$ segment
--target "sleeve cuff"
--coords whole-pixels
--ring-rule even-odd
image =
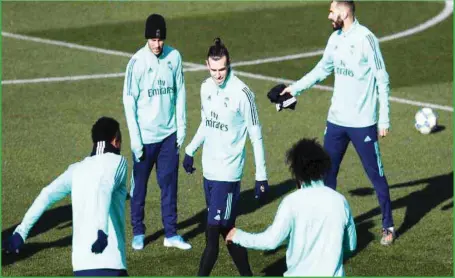
[[[241,237],[242,237],[245,232],[238,228],[236,228],[236,232],[233,237],[232,242],[236,244],[240,244]]]
[[[16,233],[17,233],[21,236],[24,241],[24,243],[27,238],[28,234],[23,232],[21,228],[21,225],[20,225],[14,230],[13,234]]]
[[[256,181],[264,181],[268,180],[267,177],[268,176],[264,173],[265,174],[256,174],[255,179],[256,177]]]
[[[378,128],[381,129],[390,129],[390,124],[388,123],[378,123]]]
[[[297,91],[293,85],[290,85],[289,88],[291,92],[290,93],[293,97],[297,96],[297,94],[298,96]]]
[[[190,146],[189,144],[185,149],[185,154],[190,155],[188,156],[194,157],[194,155],[196,151],[197,150],[193,150]]]
[[[178,129],[177,132],[177,142],[178,146],[182,146],[183,143],[186,135],[185,130],[186,129]]]
[[[133,152],[136,162],[138,162],[140,157],[142,157],[143,153],[143,150],[141,149],[139,150],[133,150]]]

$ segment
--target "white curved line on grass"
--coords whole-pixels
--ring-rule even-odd
[[[65,42],[40,38],[5,32],[2,32],[2,36],[60,46],[76,49],[118,56],[130,57],[134,54],[124,52],[80,45],[72,43]],[[412,35],[425,30],[443,21],[453,13],[453,1],[445,1],[445,7],[438,15],[427,21],[417,26],[404,31],[380,38],[380,42],[393,40]],[[125,73],[112,73],[110,74],[102,74],[75,76],[44,78],[17,80],[10,80],[2,81],[2,85],[13,84],[71,81],[92,79],[122,77]],[[249,61],[245,61],[231,64],[235,66],[250,65],[296,59],[321,55],[323,50],[316,51],[292,55]],[[390,101],[417,106],[424,106],[451,112],[453,112],[453,107],[421,102],[405,99],[393,97],[389,97]],[[278,78],[245,72],[240,71],[236,71],[237,75],[263,80],[286,83],[288,84],[294,82],[293,80]],[[200,64],[185,62],[182,64],[187,67],[184,71],[194,71],[205,70],[205,66]],[[329,91],[333,90],[333,87],[327,86],[317,85],[313,88]]]
[[[132,57],[133,53],[131,53],[94,47],[81,45],[78,44],[61,41],[46,39],[35,37],[24,35],[17,34],[6,32],[2,32],[2,36],[21,40],[32,41],[34,42],[58,46],[81,50],[110,55],[126,57]],[[183,65],[189,67],[199,67],[202,65],[188,62],[183,62]]]
[[[8,80],[2,81],[2,85],[21,84],[41,83],[46,82],[52,82],[75,81],[92,79],[113,78],[124,77],[126,73],[111,73],[109,74],[98,74],[88,75],[72,76],[56,77],[38,78],[30,79]]]
[[[107,78],[115,78],[124,77],[124,73],[112,73],[110,74],[97,74],[91,75],[69,76],[62,77],[40,78],[33,79],[13,80],[7,80],[2,82],[2,85],[20,84],[45,83],[57,82],[74,81]],[[405,99],[389,96],[390,101],[407,104],[415,106],[424,107],[428,107],[432,108],[446,111],[453,112],[453,107],[440,105],[429,103],[421,102]],[[256,74],[240,71],[235,70],[235,75],[256,79],[276,82],[281,83],[290,84],[294,82],[294,80],[279,78]],[[312,88],[314,88],[326,91],[333,91],[333,87],[321,85],[316,85]],[[198,71],[198,68],[191,68],[189,69],[184,69],[184,71]]]
[[[111,55],[130,57],[134,54],[131,53],[119,51],[87,46],[66,42],[35,37],[17,34],[6,32],[2,32],[2,36],[23,40],[33,41],[35,42],[66,47],[76,49]],[[415,27],[390,35],[379,39],[380,42],[393,40],[415,34],[423,31],[435,25],[449,17],[453,12],[453,0],[445,1],[444,9],[436,16],[425,22]],[[254,65],[273,62],[278,62],[288,60],[317,56],[323,54],[323,49],[315,51],[291,55],[246,61],[241,61],[236,63],[232,63],[231,66],[237,66]],[[201,70],[205,69],[205,66],[200,64],[188,62],[184,62],[183,65],[187,67],[196,68]]]
[[[96,74],[88,75],[69,76],[55,77],[36,78],[30,79],[7,80],[1,82],[2,85],[26,84],[39,83],[65,82],[66,81],[76,81],[94,79],[112,78],[125,77],[124,71],[119,73]],[[199,71],[199,68],[184,68],[183,70],[184,72]]]
[[[453,12],[453,1],[445,1],[445,5],[443,10],[436,16],[427,21],[412,28],[390,35],[378,39],[380,42],[384,42],[399,39],[408,36],[410,36],[423,31],[443,21],[450,16]],[[290,60],[319,56],[323,54],[324,49],[308,52],[290,55],[272,57],[247,61],[241,61],[236,63],[232,63],[231,66],[236,67],[240,66],[255,65],[267,63],[280,62]]]
[[[447,106],[430,103],[422,102],[411,100],[389,96],[389,100],[393,102],[401,103],[421,107],[429,107],[434,109],[445,110],[443,111],[454,112],[454,108],[451,106]],[[293,84],[294,80],[272,77],[259,74],[255,74],[236,70],[234,70],[236,75],[260,80],[271,81],[278,83]],[[316,85],[312,87],[314,88],[326,91],[333,91],[333,87],[329,86],[320,85]]]

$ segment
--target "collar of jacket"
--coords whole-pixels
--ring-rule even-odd
[[[99,141],[94,144],[92,149],[91,156],[98,155],[110,152],[110,153],[119,154],[120,154],[120,149],[115,148],[112,144],[106,141]]]

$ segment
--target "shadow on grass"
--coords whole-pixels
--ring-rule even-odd
[[[450,173],[425,179],[423,179],[397,184],[390,186],[390,190],[427,184],[423,189],[413,192],[408,195],[393,201],[392,202],[392,210],[406,208],[406,213],[403,223],[397,229],[397,234],[402,235],[411,229],[431,211],[446,201],[452,199],[451,202],[443,206],[441,210],[446,211],[453,208],[453,172]],[[357,248],[353,256],[355,256],[363,250],[373,241],[377,239],[380,231],[379,230],[377,235],[369,231],[374,225],[372,218],[381,214],[380,207],[375,208],[356,217],[355,218],[357,237]],[[282,257],[261,271],[265,276],[283,276],[283,273],[287,270],[285,257]],[[355,196],[365,196],[374,194],[373,188],[358,188],[349,192]]]
[[[453,209],[453,199],[449,204],[445,205],[440,209],[444,211],[446,210]]]
[[[71,205],[66,205],[51,209],[45,212],[40,218],[31,230],[28,236],[29,239],[55,228],[62,229],[72,226],[72,210]],[[72,241],[72,234],[63,238],[51,242],[41,243],[25,243],[22,248],[19,254],[2,254],[2,266],[6,266],[18,261],[29,258],[30,257],[44,249],[55,247],[63,247],[70,246]],[[18,224],[16,224],[2,231],[2,248],[7,240],[10,235],[11,236]]]
[[[398,235],[403,235],[414,226],[432,210],[446,201],[452,199],[450,203],[443,206],[441,210],[448,210],[453,208],[453,172],[443,175],[394,185],[390,186],[390,190],[427,184],[423,189],[411,193],[392,202],[392,209],[407,208],[403,223],[397,228]],[[29,239],[55,228],[62,229],[72,225],[72,216],[71,205],[66,205],[46,211],[30,232]],[[280,198],[295,188],[295,183],[291,180],[287,180],[279,184],[271,186],[267,201],[261,204],[255,201],[253,188],[240,193],[239,215],[248,214]],[[358,241],[356,252],[354,256],[367,247],[377,237],[369,231],[374,226],[372,218],[381,214],[380,208],[378,207],[355,217]],[[70,245],[72,236],[70,235],[48,243],[29,243],[24,245],[20,253],[16,255],[2,256],[2,266],[6,266],[18,261],[28,258],[46,248],[59,247],[65,247]],[[179,223],[177,229],[183,229],[197,224],[197,226],[183,235],[187,239],[193,238],[205,231],[206,221],[206,210],[204,209],[194,216]],[[286,269],[285,256],[260,271],[266,276],[282,276]],[[349,191],[351,195],[364,196],[374,194],[373,188],[361,188]],[[146,244],[164,235],[164,229],[146,237]],[[12,234],[17,224],[2,231],[2,240],[6,239]],[[275,254],[277,250],[264,252],[265,256]],[[279,249],[286,248],[282,245]]]
[[[53,229],[63,229],[72,226],[72,210],[71,205],[66,205],[47,210],[43,214],[31,230],[28,236],[29,239]],[[254,189],[245,191],[240,194],[239,207],[239,215],[247,214],[252,212],[264,205],[266,205],[281,197],[290,191],[295,188],[295,182],[288,180],[277,185],[270,187],[267,201],[261,204],[254,199]],[[19,254],[3,254],[2,259],[2,266],[6,266],[31,257],[42,250],[55,247],[66,247],[71,245],[72,239],[72,235],[67,236],[54,241],[42,243],[28,243],[24,244]],[[205,231],[206,221],[206,210],[204,209],[192,217],[178,224],[178,229],[183,229],[192,225],[199,224],[195,228],[183,235],[186,238],[193,238]],[[2,246],[4,246],[6,240],[12,235],[18,224],[16,224],[2,231]],[[145,242],[146,244],[164,235],[164,230],[161,230],[146,238]]]
[[[447,128],[443,125],[437,125],[433,131],[431,132],[434,133],[438,133],[443,131]]]
[[[292,190],[296,188],[294,180],[287,180],[276,185],[270,186],[268,195],[266,201],[260,204],[254,197],[254,189],[243,191],[240,194],[237,211],[238,210],[237,216],[248,214],[254,212],[262,206],[264,206],[280,198]],[[182,235],[186,239],[191,239],[205,232],[207,214],[205,208],[192,217],[180,222],[177,226],[178,230],[184,229],[191,226],[196,225],[196,227]],[[162,229],[145,238],[144,244],[146,245],[164,235],[164,230]]]
[[[398,235],[402,235],[412,228],[432,210],[447,200],[453,198],[453,172],[450,173],[425,179],[424,179],[393,185],[389,187],[391,191],[398,188],[417,186],[418,185],[427,184],[423,189],[413,192],[408,195],[392,201],[392,210],[406,208],[405,216],[402,224],[397,229]],[[361,222],[381,214],[380,207],[375,208],[356,217],[356,223]],[[372,188],[360,188],[349,192],[353,195],[361,196],[373,194],[374,192]],[[446,210],[452,206],[453,206],[453,199],[452,203],[443,207],[442,210]]]

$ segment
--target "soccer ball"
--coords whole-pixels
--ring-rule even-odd
[[[415,115],[415,128],[422,134],[428,134],[432,132],[437,126],[438,115],[431,108],[425,107],[417,111]]]

